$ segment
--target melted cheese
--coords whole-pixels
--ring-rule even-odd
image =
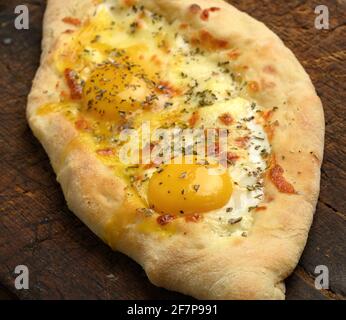
[[[126,142],[120,139],[120,129],[127,127],[135,130],[135,135],[142,139],[141,125],[148,120],[152,129],[179,127],[185,129],[189,126],[202,129],[217,128],[224,128],[229,130],[227,152],[231,154],[234,160],[226,169],[226,173],[234,183],[228,199],[224,199],[211,209],[203,210],[197,197],[196,212],[203,212],[205,218],[203,223],[208,224],[212,230],[223,236],[242,233],[250,229],[252,222],[253,208],[259,205],[263,196],[262,175],[266,168],[266,162],[263,156],[270,152],[270,146],[266,134],[258,120],[260,108],[254,102],[241,97],[241,84],[236,81],[227,61],[220,54],[203,51],[192,46],[179,31],[179,21],[168,23],[164,18],[145,9],[125,7],[106,2],[98,6],[95,14],[76,33],[63,35],[54,56],[56,71],[63,75],[66,69],[72,69],[79,77],[74,80],[84,87],[81,101],[72,101],[63,97],[61,102],[44,106],[37,112],[42,116],[51,112],[64,112],[69,114],[69,119],[74,122],[83,121],[87,122],[87,130],[83,127],[80,134],[87,137],[86,142],[104,164],[113,169],[115,174],[126,178],[146,206],[150,205],[150,181],[157,173],[161,166],[149,167],[144,165],[130,166],[121,162],[118,151],[126,144],[129,150],[135,151],[140,147],[129,138]],[[157,224],[156,219],[159,213],[154,213],[152,217],[148,217],[136,223],[134,216],[118,224],[123,227],[127,224],[135,224],[140,232],[161,232],[169,234],[174,232],[174,221],[163,227]],[[195,212],[191,207],[189,213]],[[192,121],[193,114],[197,119]]]

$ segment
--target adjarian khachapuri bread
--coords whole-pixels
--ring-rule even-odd
[[[96,234],[114,249],[124,253],[140,264],[153,284],[201,299],[285,299],[284,280],[295,268],[306,242],[318,195],[324,138],[324,122],[322,105],[308,76],[291,51],[266,26],[221,0],[70,0],[48,0],[45,16],[41,64],[34,80],[27,107],[28,122],[47,152],[70,209]]]

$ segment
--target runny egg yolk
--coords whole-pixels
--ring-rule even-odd
[[[149,205],[157,212],[165,214],[190,214],[207,212],[213,210],[218,209],[226,205],[230,198],[233,190],[233,185],[230,177],[227,171],[217,174],[211,174],[211,166],[195,164],[169,164],[163,168],[163,170],[154,174],[149,182],[148,191],[148,197]]]
[[[84,86],[83,91],[83,109],[96,118],[105,120],[118,121],[126,115],[126,113],[135,111],[141,108],[149,107],[150,102],[150,98],[154,93],[154,89],[153,82],[147,79],[146,75],[139,65],[134,64],[126,60],[122,60],[117,63],[107,63],[96,68],[91,74]]]

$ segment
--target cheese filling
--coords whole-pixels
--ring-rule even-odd
[[[63,35],[54,57],[56,71],[65,77],[65,86],[62,90],[60,102],[44,106],[38,111],[43,115],[50,112],[62,112],[73,122],[102,162],[114,169],[114,173],[125,178],[143,201],[142,211],[150,214],[149,219],[156,219],[163,226],[181,218],[194,217],[193,222],[202,219],[211,229],[221,236],[244,235],[251,228],[253,217],[263,198],[263,175],[267,166],[267,157],[270,152],[269,141],[261,123],[261,107],[249,99],[243,91],[244,85],[232,71],[231,63],[222,52],[204,50],[191,44],[181,31],[181,23],[177,21],[171,23],[159,15],[141,7],[121,5],[121,1],[108,1],[98,6],[94,16],[74,33]],[[213,144],[213,157],[206,157],[188,164],[184,163],[185,159],[199,155],[198,150],[205,151],[209,144],[206,132],[212,128],[219,138],[221,131],[225,132],[226,148],[217,143]],[[120,150],[128,150],[135,153],[139,159],[130,165],[123,162]],[[219,175],[210,175],[209,169],[215,167],[220,154],[227,161]],[[170,163],[180,155],[174,150],[173,143],[177,137],[181,144],[180,154],[183,163]],[[150,126],[149,143],[143,144],[143,126],[146,122]],[[144,149],[153,151],[154,156],[144,163],[141,156]],[[138,139],[123,138],[124,130],[130,130]],[[160,163],[160,154],[164,151],[172,151],[166,159]],[[191,141],[184,140],[184,129],[192,133]]]

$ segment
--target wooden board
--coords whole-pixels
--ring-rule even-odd
[[[188,297],[156,287],[150,284],[141,268],[126,256],[113,252],[89,231],[67,208],[60,189],[45,153],[30,131],[25,119],[26,98],[39,61],[41,33],[41,21],[45,6],[44,1],[26,0],[30,13],[30,30],[17,31],[14,27],[14,7],[23,3],[19,0],[8,0],[0,3],[0,143],[1,147],[0,164],[0,298],[41,299],[184,299]],[[230,2],[264,22],[275,31],[294,52],[310,74],[324,105],[326,117],[326,149],[322,177],[321,193],[315,218],[307,246],[297,269],[287,282],[287,299],[344,299],[346,295],[346,258],[345,254],[346,182],[346,133],[345,108],[346,74],[346,32],[345,19],[346,5],[344,0],[324,0],[330,11],[330,30],[321,31],[314,28],[314,9],[320,3],[312,0],[299,1],[245,0],[235,0]],[[14,288],[14,267],[21,264],[28,265],[30,272],[30,289],[18,291]],[[330,290],[317,291],[314,286],[314,270],[317,265],[327,265],[330,273]]]

